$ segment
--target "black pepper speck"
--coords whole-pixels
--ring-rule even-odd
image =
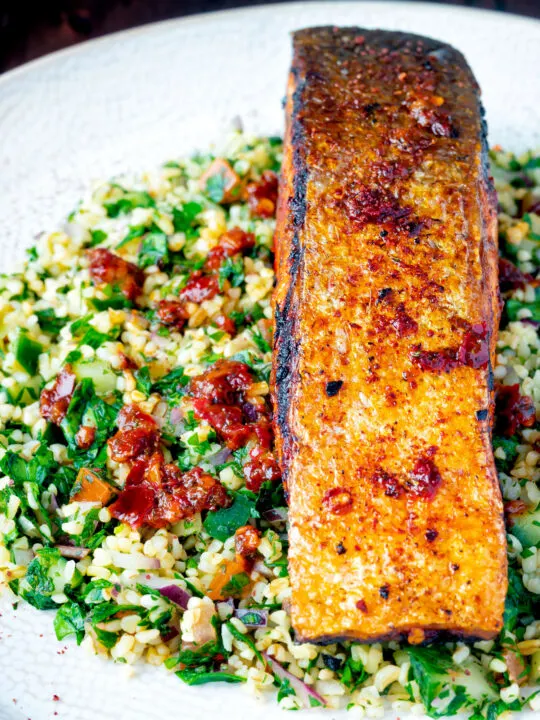
[[[329,397],[333,397],[337,395],[343,384],[343,380],[338,380],[336,381],[330,381],[326,383],[326,395]]]

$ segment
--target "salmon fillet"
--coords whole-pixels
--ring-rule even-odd
[[[507,584],[505,533],[500,492],[490,441],[493,412],[493,365],[499,314],[497,275],[496,200],[487,165],[486,129],[476,81],[462,55],[450,46],[430,39],[402,33],[324,27],[297,31],[287,97],[285,151],[276,236],[275,338],[273,372],[276,442],[290,503],[289,562],[292,591],[292,623],[299,640],[323,643],[347,638],[366,642],[402,637],[415,644],[440,633],[472,638],[491,638],[500,630]]]

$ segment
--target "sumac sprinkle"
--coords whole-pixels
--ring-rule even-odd
[[[425,533],[425,537],[428,542],[433,542],[438,536],[438,531],[434,529],[427,529]]]
[[[413,208],[400,206],[398,201],[390,191],[377,188],[360,187],[355,189],[350,189],[340,201],[343,205],[351,221],[359,225],[384,223],[397,228],[410,216]]]
[[[338,487],[330,489],[326,492],[323,498],[323,504],[329,512],[339,515],[346,514],[352,510],[353,500],[351,493],[347,490],[343,488]]]
[[[398,477],[383,470],[377,470],[372,477],[372,482],[377,485],[383,488],[386,496],[397,498],[403,494],[404,490],[403,486],[400,483]]]
[[[466,332],[458,353],[458,358],[459,364],[471,367],[478,369],[487,365],[489,361],[489,350],[487,340],[487,331],[485,323],[479,323],[471,326],[471,328]]]
[[[409,475],[409,479],[407,482],[407,489],[409,493],[417,497],[429,500],[433,499],[442,481],[442,479],[437,467],[429,457],[423,456],[418,459]]]
[[[422,370],[439,373],[448,372],[460,366],[468,366],[476,369],[487,366],[489,359],[489,350],[487,338],[487,332],[485,323],[471,325],[465,332],[460,346],[453,348],[444,348],[440,350],[428,351],[422,350],[421,346],[414,347],[409,356],[412,363],[418,365]]]
[[[404,303],[400,303],[396,308],[395,316],[390,322],[391,325],[395,330],[398,337],[402,337],[415,334],[418,330],[418,323],[406,312]]]
[[[521,396],[518,383],[510,386],[500,385],[497,386],[495,395],[496,405],[496,431],[509,437],[515,434],[519,427],[531,427],[534,425],[536,416],[535,407],[533,399],[528,396]]]
[[[99,248],[88,251],[89,262],[89,270],[93,283],[98,286],[105,285],[118,286],[126,298],[133,301],[141,294],[144,281],[144,274],[142,270],[132,263],[128,262],[106,249]]]
[[[390,288],[384,288],[378,291],[378,293],[376,303],[377,304],[383,301],[392,293],[392,289]],[[387,232],[382,230],[381,234],[382,236],[382,232]]]
[[[360,610],[361,612],[366,613],[368,612],[368,608],[366,603],[364,599],[359,599],[355,604],[356,608]]]
[[[326,383],[326,395],[329,397],[333,397],[337,395],[343,384],[343,380],[338,380],[336,381],[330,381]]]
[[[56,378],[52,387],[48,389],[43,390],[40,397],[40,411],[42,416],[53,423],[59,425],[65,416],[76,384],[76,377],[69,364],[64,367]]]

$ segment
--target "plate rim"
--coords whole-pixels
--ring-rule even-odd
[[[354,6],[368,8],[372,11],[378,8],[388,11],[393,9],[397,11],[409,10],[417,13],[436,14],[442,13],[457,16],[484,17],[517,25],[535,26],[540,33],[540,19],[494,9],[481,8],[415,0],[363,0],[309,0],[305,2],[295,0],[291,2],[278,2],[266,3],[252,7],[238,7],[209,12],[195,13],[190,15],[148,22],[137,26],[116,31],[78,42],[72,45],[52,51],[0,74],[0,88],[15,79],[30,74],[56,62],[74,55],[83,54],[101,44],[111,44],[120,38],[152,33],[162,28],[177,26],[181,28],[193,25],[202,25],[235,16],[237,17],[262,15],[273,9],[288,13],[326,5],[345,7]]]

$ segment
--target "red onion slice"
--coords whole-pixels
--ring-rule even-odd
[[[159,593],[172,602],[184,609],[187,609],[189,600],[192,596],[188,591],[183,588],[176,585],[166,585],[166,586],[159,588]]]
[[[262,515],[264,519],[271,523],[286,522],[288,518],[288,512],[287,508],[284,507],[280,508],[273,508],[263,512]]]
[[[86,557],[90,553],[90,549],[83,547],[74,546],[66,545],[57,545],[56,547],[60,553],[62,557],[71,559],[80,560]]]
[[[267,653],[263,651],[263,656],[270,666],[274,675],[282,679],[287,679],[301,701],[306,708],[312,707],[310,700],[312,698],[323,707],[327,707],[327,701],[311,687],[292,674]]]

